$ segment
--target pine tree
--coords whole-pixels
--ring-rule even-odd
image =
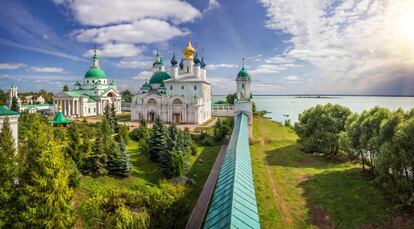
[[[106,169],[108,159],[107,158],[107,152],[104,145],[103,140],[103,135],[102,133],[98,133],[98,134],[93,145],[93,148],[91,156],[87,158],[86,167],[88,171],[88,172],[99,176],[100,175],[105,175],[108,173],[107,168]]]
[[[67,151],[67,155],[72,158],[73,162],[74,161],[78,168],[81,168],[84,154],[82,151],[81,137],[79,131],[77,127],[77,125],[71,125],[68,129],[69,142],[68,144]]]
[[[69,91],[69,89],[68,85],[65,84],[63,87],[63,91]]]
[[[16,197],[12,194],[16,192],[14,183],[14,179],[17,177],[16,164],[16,160],[15,155],[16,151],[15,146],[15,140],[13,137],[8,117],[3,122],[3,127],[0,131],[0,196],[0,228],[4,228],[9,227],[10,221],[13,217],[12,217],[14,205],[13,200]]]
[[[143,153],[147,153],[149,148],[147,143],[149,136],[150,132],[147,125],[147,122],[143,116],[141,114],[140,119],[140,125],[138,128],[140,135],[139,143],[140,146],[139,151]]]
[[[161,155],[165,155],[167,152],[167,132],[163,123],[159,116],[155,120],[154,124],[149,137],[147,141],[148,152],[151,160],[155,162],[160,162],[161,156]]]
[[[125,143],[122,138],[120,139],[120,143],[116,142],[114,142],[111,148],[108,158],[108,168],[109,174],[113,175],[118,176],[126,177],[130,175],[132,169],[131,167],[130,156],[127,152],[126,148]]]
[[[113,130],[114,132],[118,132],[119,126],[118,122],[118,118],[116,116],[116,112],[115,103],[112,103],[110,112],[112,124],[111,126],[113,126]]]
[[[184,175],[185,170],[184,169],[184,160],[183,153],[180,151],[174,151],[169,154],[170,157],[169,158],[168,166],[166,170],[168,171],[166,175],[170,178]]]
[[[17,97],[13,97],[12,100],[11,106],[10,108],[11,110],[16,112],[20,112],[20,108],[18,102]]]
[[[71,202],[73,197],[73,189],[69,187],[69,179],[72,169],[66,161],[61,145],[54,140],[52,127],[44,122],[34,122],[29,128],[27,136],[27,141],[22,151],[24,155],[25,160],[21,162],[22,172],[19,181],[19,198],[15,205],[18,207],[18,219],[16,227],[21,228],[67,228],[73,225],[74,219],[71,206]]]

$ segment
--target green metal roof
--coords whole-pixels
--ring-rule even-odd
[[[79,97],[83,96],[83,94],[78,92],[79,91],[64,91],[65,94],[71,97]]]
[[[167,72],[163,71],[157,71],[159,72],[155,72],[151,78],[149,82],[151,84],[160,84],[165,80],[170,79],[171,77]]]
[[[84,77],[87,78],[99,78],[103,79],[107,78],[107,77],[104,71],[100,68],[95,67],[91,67],[86,73]]]
[[[243,67],[239,72],[237,76],[237,78],[245,78],[249,79],[250,77],[249,73],[245,70],[244,65]]]
[[[66,119],[64,115],[60,110],[56,115],[53,120],[49,121],[50,123],[55,124],[64,124],[71,123],[71,120]]]
[[[10,110],[4,107],[0,106],[0,116],[7,116],[16,115],[20,115],[20,113]]]
[[[204,224],[204,228],[251,228],[255,229],[260,227],[259,217],[257,208],[251,163],[248,138],[249,134],[248,121],[247,115],[242,113],[237,116],[231,137],[216,185],[212,201]]]

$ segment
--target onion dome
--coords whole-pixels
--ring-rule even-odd
[[[146,82],[142,85],[141,89],[144,90],[150,90],[151,89],[151,85],[149,84],[147,83],[149,82]]]
[[[176,66],[178,63],[176,59],[175,53],[174,53],[172,58],[170,62],[171,64],[171,66]]]
[[[153,64],[153,67],[156,67],[160,65],[164,65],[163,60],[158,51],[157,49],[156,58]]]
[[[87,78],[98,78],[103,79],[107,78],[106,74],[105,73],[100,67],[99,63],[99,59],[96,52],[96,47],[94,50],[94,54],[92,58],[92,63],[89,70],[86,73],[84,77]]]
[[[180,69],[183,69],[184,65],[183,60],[183,58],[182,58],[179,65]]]
[[[190,35],[189,33],[188,38],[186,49],[185,47],[182,51],[183,55],[184,53],[184,58],[188,60],[190,60],[194,59],[194,55],[196,52],[196,51],[193,47],[190,40]]]
[[[11,88],[17,88],[17,87],[14,81],[13,82],[11,86]]]
[[[250,79],[250,75],[249,74],[245,69],[244,62],[244,57],[243,59],[243,66],[241,70],[239,72],[237,76],[237,79]]]
[[[195,53],[195,55],[193,61],[195,65],[200,65],[201,63],[199,58],[198,57],[198,53]]]
[[[202,56],[201,63],[201,68],[205,68],[206,66],[206,64],[203,57]]]
[[[81,86],[80,82],[78,81],[73,85],[76,86]]]
[[[165,80],[170,79],[171,77],[167,72],[161,71],[157,71],[159,72],[155,72],[151,78],[149,82],[151,84],[160,84]]]

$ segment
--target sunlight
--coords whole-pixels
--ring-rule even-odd
[[[393,29],[397,38],[398,39],[402,39],[402,41],[409,42],[414,42],[414,3],[410,3],[406,5],[404,6],[406,7],[401,7],[396,13],[396,19],[393,26]]]

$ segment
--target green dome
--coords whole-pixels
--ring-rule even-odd
[[[237,76],[237,78],[245,78],[249,79],[250,77],[249,73],[246,71],[244,67],[239,71],[239,72]]]
[[[150,83],[149,85],[146,81],[142,86],[141,89],[148,90],[152,89],[151,88]]]
[[[149,82],[151,84],[160,84],[165,80],[169,79],[172,77],[169,74],[163,71],[159,71],[155,73],[154,73]]]
[[[85,77],[86,78],[99,78],[103,79],[107,78],[105,72],[100,68],[91,68],[86,72]]]

